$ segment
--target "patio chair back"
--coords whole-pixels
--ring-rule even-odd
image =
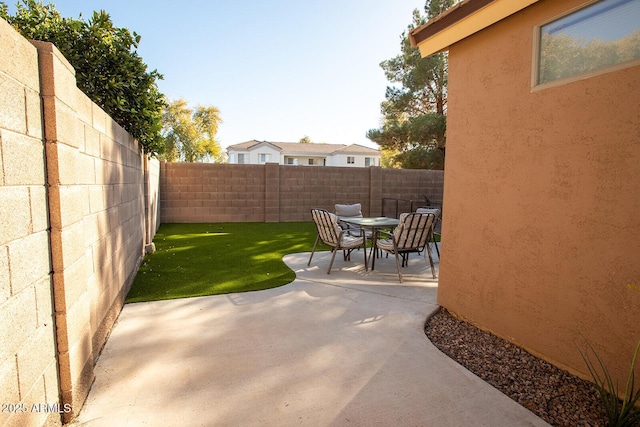
[[[311,211],[313,220],[317,229],[319,238],[326,244],[333,247],[339,244],[340,233],[343,231],[338,224],[336,215],[323,209],[312,209]]]
[[[360,203],[355,203],[353,204],[335,204],[335,213],[338,217],[338,224],[343,230],[347,230],[351,236],[362,237],[364,232],[360,227],[353,225],[340,219],[347,218],[362,218],[363,216]],[[372,236],[372,233],[366,233],[366,236],[369,240]]]
[[[363,216],[361,209],[361,205],[360,202],[355,204],[335,204],[335,214],[340,217],[351,217],[362,218]]]
[[[416,213],[433,213],[435,217],[434,222],[438,220],[440,216],[441,212],[441,210],[437,208],[429,208],[421,207],[423,208],[418,208],[416,209]]]
[[[434,213],[406,213],[400,215],[400,223],[394,232],[394,237],[397,251],[404,251],[417,250],[425,247],[428,242],[435,218]]]

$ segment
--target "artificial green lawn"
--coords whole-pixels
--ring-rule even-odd
[[[145,257],[126,299],[127,303],[181,298],[267,289],[290,283],[295,279],[295,273],[283,263],[282,258],[285,254],[311,251],[317,234],[314,222],[293,222],[289,223],[219,223],[197,224],[162,224],[154,239],[157,251]]]

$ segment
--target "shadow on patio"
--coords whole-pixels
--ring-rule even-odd
[[[336,256],[335,269],[327,276],[328,251],[315,255],[311,266],[307,267],[308,253],[287,255],[284,260],[296,273],[297,279],[289,285],[262,291],[126,305],[96,367],[96,381],[78,420],[78,425],[271,425],[483,425],[544,426],[544,422],[442,354],[425,337],[423,327],[427,316],[436,310],[437,279],[432,281],[428,265],[421,256],[413,256],[406,270],[405,282],[399,285],[394,259],[378,260],[375,273],[364,271],[357,256],[349,263]]]

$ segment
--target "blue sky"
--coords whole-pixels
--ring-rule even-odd
[[[380,126],[380,103],[384,98],[387,81],[379,63],[400,53],[400,36],[411,22],[413,9],[423,10],[425,0],[208,0],[159,1],[145,0],[52,0],[63,16],[88,19],[94,10],[107,10],[116,26],[129,28],[142,36],[138,52],[151,69],[156,69],[165,76],[159,83],[160,90],[171,99],[183,98],[191,105],[214,105],[220,109],[223,121],[217,135],[222,147],[252,139],[295,143],[306,134],[314,142],[357,144],[378,148],[365,135],[367,130]],[[6,1],[13,12],[14,1]]]

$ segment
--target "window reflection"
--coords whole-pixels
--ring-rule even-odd
[[[640,0],[603,0],[540,27],[540,45],[538,79],[538,85],[640,58]]]

